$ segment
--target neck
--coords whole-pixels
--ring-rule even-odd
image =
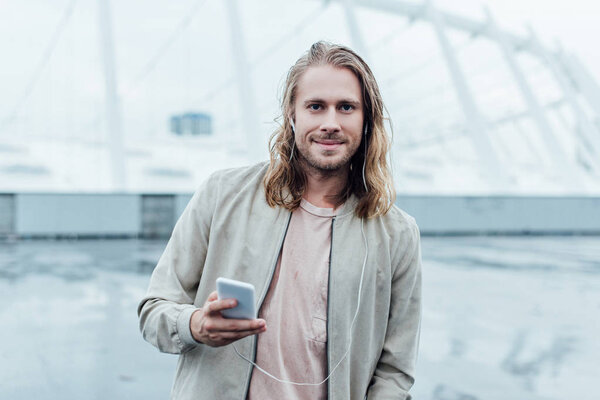
[[[314,205],[321,208],[336,208],[338,197],[345,187],[348,179],[348,170],[349,166],[345,166],[336,170],[321,170],[307,165],[304,161],[302,166],[306,176],[306,187],[303,196],[305,200]]]

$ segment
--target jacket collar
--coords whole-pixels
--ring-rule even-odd
[[[349,217],[355,214],[355,210],[357,205],[358,205],[358,199],[353,193],[344,203],[340,208],[336,214],[336,218],[340,218]]]

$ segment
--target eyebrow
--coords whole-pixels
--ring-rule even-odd
[[[337,104],[349,104],[357,107],[360,106],[360,102],[352,99],[342,99],[337,102]],[[318,98],[311,98],[313,99],[308,99],[303,102],[304,106],[315,103],[319,103],[323,104],[327,102],[326,101],[322,99]]]

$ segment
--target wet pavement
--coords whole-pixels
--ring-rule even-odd
[[[412,392],[416,400],[575,399],[596,400],[595,386],[600,353],[600,237],[526,237],[491,237],[423,238],[424,309],[417,380]],[[136,306],[145,292],[150,274],[165,245],[164,241],[114,240],[89,241],[25,241],[0,244],[0,324],[0,399],[168,399],[177,357],[160,353],[142,339],[137,326]]]

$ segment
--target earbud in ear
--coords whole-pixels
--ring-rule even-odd
[[[293,119],[290,118],[290,123],[292,130],[293,133],[295,133],[295,127]]]

